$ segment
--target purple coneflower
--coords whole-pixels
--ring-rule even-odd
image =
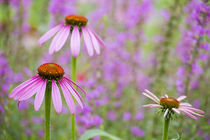
[[[164,112],[164,120],[163,139],[161,140],[167,140],[168,138],[168,132],[170,121],[171,118],[174,113],[180,114],[180,112],[182,112],[188,116],[194,119],[196,119],[199,117],[203,117],[203,115],[200,115],[204,113],[204,111],[197,109],[192,107],[192,105],[186,102],[181,102],[183,103],[179,102],[183,100],[187,97],[185,96],[181,96],[176,99],[168,96],[166,93],[166,95],[161,97],[160,99],[156,97],[153,93],[147,90],[145,90],[142,94],[151,99],[155,102],[157,103],[155,104],[151,104],[145,105],[142,107],[159,108]]]
[[[185,96],[181,96],[176,99],[168,96],[167,94],[159,99],[154,94],[147,90],[145,90],[142,94],[151,99],[155,102],[157,103],[155,104],[151,104],[145,105],[142,107],[159,108],[163,109],[164,113],[164,118],[168,115],[174,114],[174,112],[178,114],[180,114],[180,112],[182,112],[190,117],[194,119],[197,119],[197,117],[203,117],[203,115],[200,115],[204,113],[204,111],[194,108],[193,108],[191,104],[185,102],[181,103],[180,101],[184,100],[187,97]]]
[[[78,102],[82,109],[84,105],[84,102],[82,98],[79,93],[78,93],[74,87],[75,86],[79,88],[86,95],[85,91],[70,79],[63,75],[65,74],[63,69],[60,65],[53,63],[45,63],[38,68],[38,74],[35,75],[27,81],[21,84],[14,89],[13,90],[9,96],[10,98],[14,98],[15,100],[22,101],[29,99],[31,97],[36,93],[37,93],[35,98],[34,105],[35,110],[38,111],[43,101],[45,95],[45,138],[46,140],[50,140],[50,121],[51,99],[51,95],[53,101],[54,107],[57,113],[61,113],[62,109],[62,103],[60,91],[63,93],[65,99],[70,111],[72,111],[71,112],[73,116],[75,112],[75,108],[74,99]]]
[[[88,53],[91,56],[93,56],[94,52],[94,48],[97,54],[100,54],[100,49],[99,45],[105,46],[104,43],[98,35],[88,26],[87,25],[88,21],[85,17],[76,15],[70,15],[65,18],[65,23],[60,24],[55,27],[51,29],[40,38],[39,41],[40,46],[48,40],[53,36],[55,35],[54,39],[52,41],[49,49],[49,53],[52,54],[55,52],[59,51],[64,45],[70,33],[72,34],[71,37],[70,41],[71,51],[74,57],[76,57],[79,55],[80,49],[80,44],[81,34],[83,34],[84,39]]]
[[[73,86],[74,85],[78,87],[81,91],[85,93],[86,92],[70,79],[65,76],[64,77],[64,72],[63,68],[59,65],[54,63],[45,63],[38,68],[38,74],[35,75],[25,82],[21,84],[14,89],[13,90],[9,96],[10,98],[14,98],[14,100],[20,101],[24,101],[28,99],[34,95],[36,93],[37,93],[35,98],[34,105],[35,111],[38,111],[43,101],[45,94],[45,93],[47,86],[51,88],[52,92],[52,98],[55,109],[57,113],[61,113],[62,109],[62,102],[59,87],[60,86],[65,99],[71,113],[74,114],[75,112],[75,106],[74,101],[72,97],[72,95],[82,108],[83,108],[84,104],[82,97],[80,95]]]

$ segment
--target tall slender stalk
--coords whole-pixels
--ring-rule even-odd
[[[163,139],[161,140],[167,140],[168,138],[168,131],[170,122],[170,118],[165,118],[164,122],[163,135]]]
[[[72,114],[71,117],[71,128],[72,140],[76,140],[76,131],[75,118],[75,114]],[[76,68],[77,58],[74,58],[72,55],[72,79],[75,83],[76,81]]]
[[[52,94],[51,90],[52,92],[51,86],[51,82],[49,81],[48,80],[45,92],[45,140],[49,140],[51,139],[50,130],[50,120],[51,104],[51,92]]]

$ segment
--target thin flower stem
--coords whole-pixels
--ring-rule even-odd
[[[50,130],[50,119],[51,103],[51,92],[52,94],[51,89],[51,82],[49,81],[48,80],[45,92],[45,140],[49,140],[51,139]]]
[[[76,131],[75,118],[75,114],[72,114],[71,117],[71,128],[72,140],[76,140]],[[76,62],[77,59],[72,56],[72,81],[76,82],[76,64],[77,60]]]
[[[170,118],[165,118],[164,123],[163,135],[163,139],[161,140],[167,140],[168,138],[168,131],[170,122]]]

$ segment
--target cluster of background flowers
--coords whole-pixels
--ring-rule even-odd
[[[111,0],[94,0],[90,1],[84,0],[48,0],[38,0],[34,1],[28,0],[0,0],[0,7],[0,55],[0,127],[0,139],[27,139],[38,139],[43,137],[43,114],[44,108],[40,108],[41,111],[37,112],[32,111],[34,100],[32,99],[17,104],[8,98],[9,92],[22,81],[30,78],[40,64],[53,61],[62,65],[66,71],[66,73],[70,73],[70,63],[72,55],[68,43],[58,52],[53,55],[48,55],[48,48],[50,41],[46,43],[46,47],[39,48],[38,40],[47,30],[56,26],[69,14],[77,14],[84,15],[90,21],[89,25],[100,35],[106,44],[106,49],[101,48],[103,52],[98,56],[90,57],[87,55],[80,56],[77,76],[77,80],[83,88],[88,89],[87,104],[83,111],[78,106],[76,118],[78,126],[78,135],[82,135],[86,130],[93,128],[99,128],[125,139],[133,138],[133,140],[141,138],[148,139],[155,137],[160,140],[162,131],[162,124],[161,120],[157,121],[158,116],[151,120],[155,116],[153,111],[147,111],[140,106],[149,102],[139,94],[145,89],[152,89],[159,97],[161,93],[170,93],[171,96],[176,97],[183,95],[187,92],[188,96],[188,101],[196,108],[200,108],[205,111],[205,117],[198,120],[194,123],[192,119],[186,119],[184,123],[181,115],[177,120],[178,123],[172,123],[170,128],[176,130],[169,135],[174,139],[178,135],[185,139],[204,139],[208,140],[210,137],[210,111],[210,101],[209,97],[210,93],[209,81],[210,69],[209,55],[210,47],[209,43],[210,33],[210,8],[206,1],[197,0],[183,1],[174,0],[170,1],[162,0],[158,1],[154,0],[119,0],[115,1]],[[55,112],[52,112],[52,122],[56,122],[52,127],[52,134],[55,139],[65,139],[68,135],[70,128],[61,129],[69,123],[68,108],[64,105],[60,117],[56,117]],[[86,52],[85,43],[81,43],[81,52]]]

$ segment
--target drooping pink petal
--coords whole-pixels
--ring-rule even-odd
[[[143,107],[158,108],[162,108],[162,106],[157,104],[146,104],[148,105],[143,105]]]
[[[164,119],[168,113],[169,109],[166,109],[165,113],[164,114]]]
[[[32,82],[36,80],[36,77],[37,75],[33,76],[30,78],[30,79],[19,85],[14,89],[12,91],[10,95],[9,94],[9,98],[11,98],[15,96],[16,94],[17,93],[21,90],[25,88],[26,86],[31,84]]]
[[[80,34],[79,30],[77,26],[75,26],[72,32],[71,41],[70,45],[71,44],[70,48],[71,46],[71,51],[73,56],[76,57],[77,57],[80,51]]]
[[[74,101],[69,91],[65,85],[60,81],[59,82],[59,83],[61,87],[64,97],[69,108],[69,109],[73,115],[75,112],[75,108]]]
[[[178,110],[184,113],[191,118],[196,119],[198,118],[196,117],[185,110],[184,109],[180,109]]]
[[[145,92],[149,94],[149,95],[153,97],[159,102],[160,100],[158,97],[148,90],[146,88]]]
[[[204,114],[205,112],[199,109],[193,108],[194,107],[189,107],[185,106],[187,107],[183,107],[181,108],[186,108],[186,109],[194,111],[198,113]]]
[[[159,103],[159,101],[155,99],[155,98],[144,92],[142,94],[147,97],[154,101],[154,102]]]
[[[101,45],[104,47],[106,47],[105,44],[101,38],[94,32],[95,31],[90,28],[90,27],[86,26],[86,28],[89,28],[89,29],[94,35],[100,44]]]
[[[94,52],[93,49],[93,45],[90,37],[86,29],[87,28],[82,27],[82,31],[84,39],[86,46],[89,56],[93,56]]]
[[[185,111],[189,112],[191,114],[197,116],[202,117],[205,116],[200,114],[193,112],[195,111],[188,110],[190,109],[185,108]]]
[[[64,30],[60,36],[59,40],[57,40],[55,50],[57,52],[63,47],[70,33],[70,26],[64,26],[65,29]]]
[[[38,42],[41,47],[43,44],[44,43],[48,40],[53,36],[54,36],[56,32],[57,32],[62,28],[62,24],[58,25],[55,27],[51,29],[47,32],[40,38]]]
[[[169,95],[165,94],[165,97],[168,98],[168,96]]]
[[[176,99],[179,101],[179,102],[185,99],[187,97],[185,96],[181,96]]]
[[[52,98],[54,106],[55,109],[57,113],[61,113],[62,109],[62,102],[60,92],[58,87],[55,81],[53,79],[52,81]]]
[[[63,79],[63,82],[64,84],[68,89],[73,96],[79,104],[81,107],[82,109],[84,105],[82,104],[84,103],[82,98],[79,94],[73,87],[71,84],[71,82],[70,84],[67,80]]]
[[[58,45],[57,41],[58,43],[61,38],[64,31],[65,33],[65,28],[66,30],[65,26],[62,26],[62,28],[60,30],[55,36],[52,41],[50,45],[49,52],[49,54],[53,54],[55,50],[55,49]]]
[[[35,98],[34,105],[35,111],[38,111],[43,101],[45,93],[46,86],[47,80],[45,80],[42,85],[40,89],[37,93]]]
[[[98,41],[92,32],[89,28],[86,28],[89,34],[92,41],[93,46],[97,54],[100,54],[100,49]]]
[[[19,101],[23,101],[28,99],[34,95],[38,90],[40,90],[41,87],[43,82],[45,81],[41,80],[35,84],[21,96],[18,100]]]
[[[172,108],[172,110],[179,114],[180,114],[180,111],[177,109],[176,108]]]
[[[19,98],[23,96],[26,92],[30,91],[34,86],[35,88],[35,85],[39,84],[39,83],[42,79],[38,77],[34,80],[34,81],[29,84],[17,92],[13,98],[15,99],[13,100],[19,100]]]
[[[191,107],[192,105],[188,103],[184,102],[185,103],[180,103],[180,106],[184,106],[182,107],[186,106]]]
[[[73,84],[79,88],[86,96],[88,94],[78,85],[70,79],[66,77],[63,78],[65,79],[69,82]]]

